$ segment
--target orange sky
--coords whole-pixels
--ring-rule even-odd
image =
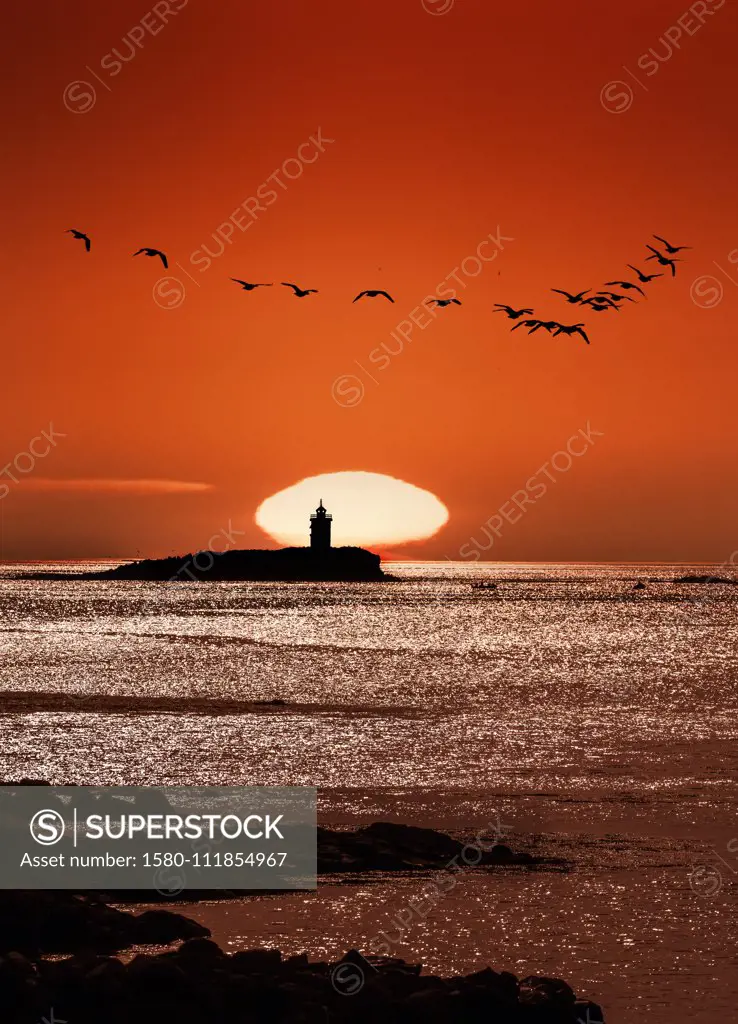
[[[44,0],[6,12],[6,55],[2,66],[5,137],[3,400],[0,406],[0,464],[7,464],[50,424],[63,436],[21,479],[102,481],[101,485],[27,486],[0,475],[4,559],[153,555],[202,546],[231,522],[244,532],[241,547],[266,543],[252,516],[260,500],[306,476],[345,469],[387,473],[434,492],[450,509],[450,522],[435,538],[404,550],[415,557],[458,557],[459,548],[586,423],[604,435],[513,524],[507,522],[488,557],[508,559],[725,560],[738,546],[738,438],[735,409],[738,242],[735,62],[738,22],[735,3],[622,0],[618,3],[458,0],[444,13],[430,14],[419,0],[304,0],[161,3]],[[581,289],[622,276],[654,232],[695,247],[675,278],[653,282],[648,300],[619,313],[583,316],[593,342],[516,331],[491,309],[494,301],[533,306],[545,319],[580,320],[549,288]],[[463,307],[450,307],[381,368],[371,356],[384,343],[397,350],[391,332],[455,270]],[[129,255],[144,244],[163,248],[186,292],[174,309],[157,305],[151,291],[164,272],[156,260]],[[212,236],[258,188],[267,205],[252,218],[241,209],[225,252],[206,267],[201,247],[220,248]],[[473,278],[456,270],[497,230],[512,241]],[[245,294],[228,277],[316,286],[321,294],[300,301],[280,287]],[[700,308],[689,295],[693,281],[710,273],[722,282],[724,295],[713,308]],[[363,400],[347,408],[332,397],[334,380],[352,374],[363,382]],[[350,303],[360,288],[389,288],[397,302]],[[71,226],[90,232],[92,254],[63,232]],[[117,489],[110,480],[171,482]],[[180,295],[170,283],[158,294],[163,305]],[[323,152],[304,144],[321,129]],[[313,163],[285,165],[298,151]],[[436,12],[450,0],[425,0]]]

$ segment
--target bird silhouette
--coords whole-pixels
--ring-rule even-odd
[[[552,291],[561,295],[564,296],[569,303],[574,304],[581,303],[584,296],[591,290],[587,289],[577,294],[571,294],[566,291],[553,288]]]
[[[614,281],[608,281],[604,283],[609,286],[615,286],[626,290],[631,289],[636,290],[642,294],[645,298],[646,293],[639,286],[627,281],[616,280]]]
[[[596,297],[585,300],[582,304],[587,304],[596,312],[609,311],[607,310],[614,309],[620,312],[620,308],[614,303],[608,300],[604,299],[600,302]]]
[[[282,285],[293,289],[295,297],[302,298],[308,295],[313,293],[317,293],[318,289],[301,289],[296,285],[292,283],[285,282],[281,282]]]
[[[391,302],[394,303],[395,300],[389,295],[389,293],[383,290],[365,290],[358,294],[353,301],[354,303],[363,297],[369,297],[374,298],[379,296],[383,296]]]
[[[165,268],[168,268],[168,264],[166,256],[162,251],[155,248],[147,247],[143,247],[133,254],[133,256],[144,254],[150,257],[154,257],[159,256]]]
[[[624,295],[614,292],[608,292],[602,291],[597,297],[601,296],[610,298],[614,303],[618,302],[627,301],[635,302],[636,301],[629,296]]]
[[[641,283],[648,283],[652,280],[664,275],[660,273],[657,273],[649,275],[644,273],[636,267],[632,265],[628,264],[627,266],[635,272],[638,278]]]
[[[619,311],[619,306],[607,293],[597,293],[592,299],[584,300],[583,304],[590,304],[594,303],[600,305],[605,305],[610,308],[613,308]]]
[[[550,321],[546,322],[539,319],[529,319],[521,321],[512,328],[513,331],[521,327],[528,327],[528,333],[531,334],[542,328],[546,330],[550,333],[555,327],[559,326],[556,322]]]
[[[242,286],[243,290],[251,291],[259,287],[272,286],[272,283],[252,283],[248,282],[238,279],[231,278],[232,282],[238,283]]]
[[[89,252],[91,247],[91,241],[87,234],[76,229],[67,229],[66,233],[72,233],[74,238],[77,239],[84,240],[86,251]]]
[[[453,303],[453,304],[462,305],[461,301],[456,298],[451,299],[440,299],[442,300],[434,299],[429,300],[425,303],[429,305],[434,304],[439,307],[445,307]]]
[[[675,263],[683,261],[676,259],[670,259],[653,247],[649,245],[645,246],[654,254],[646,259],[646,261],[657,260],[661,266],[670,266],[672,278],[676,276],[676,268]]]
[[[584,329],[584,323],[576,323],[578,324],[566,325],[558,324],[555,332],[554,333],[554,337],[562,333],[571,336],[575,334],[580,334],[588,345],[590,341]]]
[[[662,242],[666,250],[669,255],[674,255],[680,251],[693,248],[690,246],[673,246],[662,237],[655,234],[652,236],[661,242]]]
[[[526,314],[532,314],[535,310],[528,308],[524,308],[517,310],[510,306],[505,304],[495,303],[495,307],[494,312],[504,312],[511,319],[517,319]]]

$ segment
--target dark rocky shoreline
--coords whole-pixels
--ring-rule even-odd
[[[507,972],[498,973],[488,968],[470,975],[447,978],[421,974],[421,967],[395,958],[366,957],[352,950],[339,961],[311,963],[305,954],[285,957],[278,949],[259,949],[226,954],[208,938],[191,938],[177,949],[153,955],[140,953],[127,962],[90,951],[57,961],[33,959],[16,951],[0,955],[0,1007],[4,1024],[95,1024],[295,1024],[422,1024],[470,1024],[485,1021],[503,1024],[598,1024],[604,1019],[599,1005],[578,999],[568,984],[558,979],[530,976],[521,980]]]
[[[532,976],[519,980],[513,974],[485,969],[469,975],[447,978],[422,974],[420,965],[389,957],[363,956],[354,949],[336,962],[311,963],[305,954],[286,956],[276,949],[264,948],[225,954],[209,937],[209,929],[183,915],[160,909],[133,914],[109,905],[105,899],[87,894],[43,891],[0,891],[0,1021],[8,1024],[108,1024],[273,1024],[421,1024],[474,1024],[485,1019],[500,1024],[594,1024],[604,1020],[599,1005],[578,999],[563,980]],[[179,948],[153,953],[136,952],[128,962],[111,954],[146,945],[171,946],[179,941]],[[439,859],[450,853],[456,840],[433,833]]]
[[[447,978],[421,974],[421,967],[388,957],[365,957],[353,950],[336,963],[310,963],[306,955],[284,956],[277,949],[259,949],[226,954],[211,940],[208,928],[178,913],[159,908],[133,914],[109,904],[116,902],[150,902],[171,899],[164,893],[141,892],[97,893],[0,890],[0,1021],[5,1024],[107,1024],[291,1024],[416,1024],[470,1024],[488,1020],[501,1024],[596,1024],[604,1019],[597,1004],[578,1001],[565,981],[534,976],[523,979],[486,969],[467,976]],[[433,830],[382,821],[352,832],[318,828],[319,869],[321,873],[406,872],[456,872],[463,869],[508,866],[534,867],[545,862],[513,850],[482,833],[467,843]],[[154,954],[137,952],[127,963],[112,954],[144,945],[171,946],[179,941],[181,946]],[[233,898],[241,893],[187,890],[174,899]]]
[[[225,954],[209,937],[208,928],[180,914],[159,908],[134,914],[108,904],[117,900],[152,901],[151,891],[98,894],[49,891],[0,891],[0,1020],[5,1024],[76,1024],[175,1024],[316,1024],[428,1022],[470,1024],[486,1019],[501,1024],[595,1024],[603,1019],[598,1005],[577,1001],[569,985],[557,979],[530,977],[520,981],[511,974],[487,969],[464,977],[443,978],[421,974],[421,967],[388,957],[366,957],[353,950],[337,963],[309,963],[307,955],[284,956],[276,949],[261,949]],[[353,833],[319,829],[322,864],[336,871],[457,871],[469,866],[534,865],[535,859],[480,837],[468,845],[436,831],[389,823],[377,823]],[[138,953],[127,963],[111,954],[146,945],[169,946],[181,941],[180,948],[154,954]],[[178,898],[235,897],[238,893],[189,891]]]

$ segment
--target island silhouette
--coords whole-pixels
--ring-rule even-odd
[[[124,564],[105,571],[75,575],[74,579],[95,580],[123,580],[180,582],[197,581],[377,581],[390,579],[382,570],[380,556],[360,547],[347,546],[320,551],[312,547],[293,547],[274,550],[234,550],[226,552],[205,551],[189,554],[156,559],[146,559]]]
[[[291,547],[274,550],[234,550],[222,552],[207,550],[182,555],[133,561],[107,570],[75,575],[75,579],[185,582],[190,581],[376,581],[390,579],[382,570],[380,556],[360,547],[353,546],[331,547],[332,518],[320,499],[319,505],[310,517],[310,545],[306,547]]]

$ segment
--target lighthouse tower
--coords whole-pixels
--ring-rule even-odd
[[[310,515],[310,546],[312,550],[319,551],[328,551],[331,547],[331,527],[332,517],[323,506],[322,497],[315,513]]]

